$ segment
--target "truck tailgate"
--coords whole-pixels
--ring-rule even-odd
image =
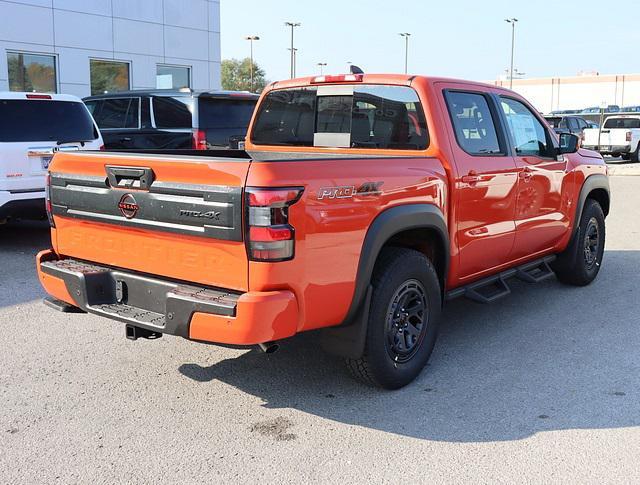
[[[54,250],[60,255],[113,267],[221,288],[246,291],[248,286],[248,260],[242,236],[242,191],[250,164],[249,159],[213,158],[198,156],[148,155],[102,153],[60,154],[55,156],[50,169],[51,179],[50,198],[56,229],[53,233]]]
[[[629,130],[623,129],[602,129],[600,140],[600,145],[605,146],[622,146],[629,145],[629,141],[627,141],[626,137]]]

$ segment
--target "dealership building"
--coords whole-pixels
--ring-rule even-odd
[[[220,2],[210,0],[0,0],[0,91],[33,91],[72,94],[82,97],[94,94],[132,89],[175,88],[189,87],[195,89],[209,90],[220,88]]]
[[[617,74],[603,75],[596,73],[590,73],[569,77],[518,79],[513,79],[513,89],[525,97],[539,110],[545,113],[555,110],[569,110],[616,105],[620,107],[640,106],[640,74]],[[500,86],[509,87],[508,78],[492,82]]]

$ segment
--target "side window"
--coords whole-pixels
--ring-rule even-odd
[[[568,127],[568,118],[562,118],[558,126],[558,128],[567,129]]]
[[[426,122],[422,106],[416,92],[412,88],[393,86],[355,86],[351,116],[351,146],[355,148],[377,148],[411,150],[425,150],[429,144]]]
[[[169,97],[154,97],[152,102],[154,119],[157,128],[192,128],[192,108],[190,103],[191,99],[185,99]]]
[[[588,128],[589,125],[586,122],[586,121],[580,118],[577,119],[579,130],[584,130],[582,129]]]
[[[140,112],[140,98],[131,98],[130,101],[125,120],[124,128],[139,128]]]
[[[460,92],[448,92],[445,97],[458,143],[463,150],[472,155],[485,155],[502,153],[498,139],[494,121],[485,96],[481,94]]]
[[[535,115],[522,103],[514,99],[503,97],[501,99],[501,106],[507,120],[508,129],[512,138],[515,148],[516,154],[520,156],[530,156],[553,157],[555,152],[551,138],[547,131]]]
[[[569,118],[569,129],[574,131],[579,129],[577,121],[575,118]]]
[[[91,101],[88,105],[93,115],[96,122],[101,129],[139,128],[139,98],[118,98],[116,99],[106,99],[96,102],[95,107],[91,109]]]

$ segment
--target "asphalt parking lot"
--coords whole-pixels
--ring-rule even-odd
[[[353,382],[339,361],[321,352],[312,334],[293,339],[272,355],[196,344],[177,338],[132,342],[125,339],[123,325],[94,316],[59,313],[44,306],[33,263],[35,251],[49,246],[47,224],[19,223],[0,228],[0,480],[4,483],[155,483],[163,481],[193,483],[232,481],[278,483],[354,482],[525,482],[638,483],[640,447],[640,227],[638,216],[640,177],[612,177],[613,206],[608,220],[607,249],[600,277],[589,288],[569,288],[553,280],[538,285],[516,284],[512,296],[488,307],[460,299],[450,304],[431,363],[415,383],[397,392],[382,392]]]

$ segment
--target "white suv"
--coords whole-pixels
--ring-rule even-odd
[[[37,218],[45,216],[45,177],[50,162],[56,151],[77,150],[98,150],[103,149],[102,137],[91,115],[81,100],[75,96],[55,94],[0,92],[0,224],[10,218]]]

